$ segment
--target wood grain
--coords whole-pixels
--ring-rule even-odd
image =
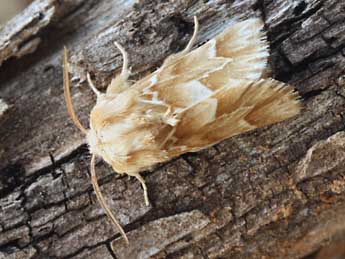
[[[29,11],[47,2],[55,11],[50,13],[51,8],[40,10],[46,22],[26,23],[24,31],[29,34],[22,38],[22,30],[12,31],[8,47],[0,49],[0,98],[7,106],[0,119],[0,258],[125,258],[129,253],[134,258],[174,258],[301,258],[317,251],[322,246],[333,239],[344,240],[345,177],[343,168],[345,164],[344,133],[345,90],[339,79],[345,74],[345,4],[342,0],[286,1],[282,0],[206,1],[105,1],[86,0],[74,1],[36,1],[28,11],[1,29],[0,35],[4,35],[27,17],[36,18],[37,12]],[[100,88],[106,85],[121,66],[121,56],[112,44],[116,40],[128,49],[134,79],[140,78],[161,64],[166,56],[184,47],[193,30],[193,14],[199,17],[201,29],[198,44],[213,37],[229,25],[233,19],[260,16],[265,22],[271,49],[271,55],[268,74],[277,79],[296,86],[302,96],[305,107],[300,116],[290,120],[232,138],[202,152],[184,155],[145,174],[152,207],[145,207],[139,183],[126,177],[116,177],[111,168],[99,161],[98,168],[101,187],[106,198],[132,240],[127,251],[121,244],[95,199],[88,174],[90,157],[81,135],[69,120],[63,99],[62,76],[62,49],[66,44],[71,54],[73,100],[84,125],[88,124],[88,113],[95,101],[85,82],[85,72],[89,71]],[[24,53],[17,47],[38,38],[40,43]],[[164,222],[171,222],[170,228],[161,227]],[[190,222],[190,228],[185,229],[186,222]],[[148,244],[144,252],[142,243]]]

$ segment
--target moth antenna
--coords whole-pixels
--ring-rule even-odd
[[[89,73],[87,73],[87,80],[89,85],[92,90],[97,96],[97,97],[101,95],[101,93],[95,86],[92,81]]]
[[[190,51],[194,44],[199,30],[199,24],[198,20],[196,16],[194,16],[194,31],[192,36],[189,42],[186,47],[182,52],[184,53],[188,53]]]
[[[64,51],[63,68],[63,76],[64,92],[64,96],[69,116],[70,116],[73,122],[79,129],[81,131],[85,134],[87,134],[87,130],[83,127],[75,113],[71,97],[69,80],[68,67],[68,52],[66,47],[64,47]]]
[[[104,210],[106,214],[110,219],[113,224],[113,225],[120,233],[125,240],[128,245],[129,243],[129,242],[128,238],[120,224],[115,217],[106,203],[105,199],[101,193],[98,183],[95,170],[95,155],[92,155],[91,160],[90,168],[91,174],[91,180],[94,191],[99,202],[101,206]]]
[[[117,48],[118,48],[122,55],[123,61],[123,63],[121,75],[123,79],[123,80],[127,80],[129,76],[128,61],[128,55],[124,48],[117,42],[115,41],[114,43]]]

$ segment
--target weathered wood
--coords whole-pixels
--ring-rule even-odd
[[[345,93],[343,76],[345,72],[345,4],[343,0],[297,0],[171,1],[107,1],[86,0],[72,1],[36,0],[23,14],[16,17],[0,31],[0,190],[0,258],[263,258],[300,258],[314,252],[331,239],[345,239],[345,132]],[[91,187],[88,171],[90,157],[83,138],[68,118],[62,94],[62,49],[65,44],[70,50],[73,100],[84,125],[87,125],[88,113],[94,102],[93,95],[85,83],[85,72],[90,72],[99,88],[105,87],[120,67],[122,59],[112,42],[116,40],[128,49],[134,80],[158,67],[166,56],[184,47],[193,30],[193,15],[198,15],[201,28],[197,43],[200,44],[220,32],[236,19],[259,16],[265,21],[271,48],[271,56],[268,70],[276,79],[294,84],[302,96],[305,108],[300,116],[281,123],[232,138],[202,152],[184,155],[145,174],[152,204],[149,208],[144,205],[142,189],[137,181],[115,175],[111,168],[100,161],[97,167],[103,193],[127,232],[130,240],[128,248],[113,230],[96,200]]]

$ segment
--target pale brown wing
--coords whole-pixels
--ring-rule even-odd
[[[230,58],[231,60],[224,68],[211,73],[200,81],[208,85],[208,87],[214,90],[227,84],[231,79],[245,79],[254,81],[263,77],[267,64],[267,59],[269,55],[267,39],[263,29],[264,23],[259,19],[251,19],[238,23],[228,29],[216,37],[216,49],[217,57]]]
[[[237,79],[257,80],[260,79],[266,67],[268,52],[268,46],[263,28],[262,20],[254,18],[241,22],[235,24],[216,37],[200,47],[183,56],[177,55],[170,58],[160,69],[134,84],[133,88],[143,92],[146,100],[156,101],[158,99],[167,103],[178,102],[181,108],[185,108],[193,102],[206,98],[212,91],[227,84],[228,80]],[[185,98],[191,94],[196,92],[194,88],[198,89],[198,96],[192,100],[186,102]],[[203,88],[202,85],[207,85],[207,89]]]
[[[171,155],[178,155],[185,152],[196,151],[215,144],[225,139],[238,134],[264,126],[285,120],[298,114],[302,108],[298,95],[291,86],[272,79],[262,79],[255,82],[244,80],[234,80],[219,89],[207,98],[199,102],[187,109],[181,112],[180,119],[170,143],[166,145]]]
[[[159,70],[133,85],[133,88],[141,92],[141,101],[166,108],[164,119],[168,126],[163,136],[162,148],[167,149],[171,157],[189,151],[195,151],[217,143],[222,140],[243,132],[284,120],[297,114],[300,110],[301,106],[292,87],[278,81],[267,79],[261,79],[266,66],[268,51],[265,35],[262,30],[263,24],[260,19],[250,19],[236,24],[202,46],[183,56],[178,54],[168,59]]]

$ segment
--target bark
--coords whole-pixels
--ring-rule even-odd
[[[315,253],[332,239],[343,245],[345,234],[345,116],[345,82],[344,78],[345,58],[345,2],[341,0],[281,0],[157,1],[37,0],[21,14],[10,21],[0,32],[0,245],[0,258],[268,258],[299,258]],[[271,56],[268,67],[272,77],[294,85],[303,97],[304,109],[300,116],[278,124],[237,136],[196,154],[187,154],[144,174],[149,190],[151,206],[144,206],[142,189],[136,180],[118,176],[103,162],[97,163],[97,170],[104,195],[127,232],[130,242],[129,246],[115,233],[96,200],[90,182],[88,171],[90,157],[84,139],[68,118],[63,98],[62,79],[62,51],[64,44],[70,51],[73,100],[85,126],[88,121],[88,114],[94,102],[94,96],[85,83],[85,72],[89,71],[98,86],[105,87],[120,68],[122,59],[112,42],[118,41],[128,50],[134,79],[138,79],[158,67],[166,56],[183,48],[193,32],[193,14],[198,16],[201,28],[198,45],[211,38],[228,26],[232,20],[258,16],[265,21],[271,48]]]

